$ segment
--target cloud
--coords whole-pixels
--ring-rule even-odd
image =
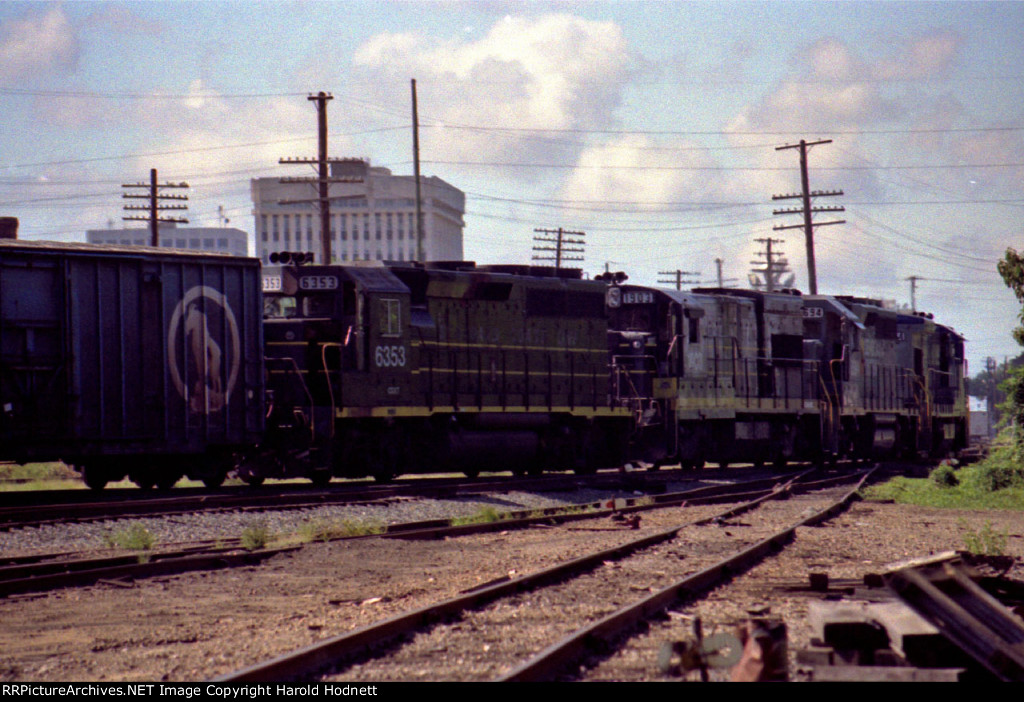
[[[98,28],[105,31],[109,30],[122,35],[131,34],[140,34],[156,36],[164,32],[165,28],[161,22],[144,17],[127,6],[122,4],[112,4],[103,6],[87,18],[86,22],[88,26]]]
[[[624,202],[637,203],[639,208],[654,211],[664,209],[664,203],[705,199],[722,200],[724,186],[715,162],[702,150],[683,140],[659,141],[656,147],[649,137],[642,135],[624,135],[601,145],[589,147],[578,158],[575,169],[567,179],[562,195],[564,199],[592,202]]]
[[[374,36],[356,50],[353,61],[363,88],[400,106],[408,103],[408,79],[417,78],[421,123],[483,128],[572,130],[610,125],[634,63],[620,28],[612,22],[596,22],[564,14],[553,14],[535,18],[504,17],[478,39],[463,35],[442,42],[417,33],[385,33]],[[519,134],[459,130],[431,130],[429,149],[434,156],[453,158],[490,158],[513,153],[520,157],[546,153],[551,145],[528,140]]]
[[[782,81],[774,92],[768,94],[755,104],[746,107],[728,124],[727,131],[734,133],[734,142],[741,143],[748,139],[743,133],[752,131],[803,132],[813,138],[818,130],[837,131],[853,129],[893,116],[896,110],[892,102],[883,96],[878,83],[870,80],[871,67],[842,42],[831,37],[813,43],[797,55],[792,78]]]
[[[952,30],[937,30],[924,35],[907,39],[897,43],[897,53],[894,58],[881,60],[874,66],[872,72],[877,79],[923,79],[943,75],[952,67],[964,43],[963,36]]]
[[[0,82],[7,83],[24,80],[35,75],[48,73],[57,70],[69,70],[76,65],[80,50],[80,43],[77,33],[62,8],[56,7],[43,14],[31,14],[20,19],[12,20],[0,26]]]

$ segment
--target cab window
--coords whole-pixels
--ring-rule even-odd
[[[298,310],[296,298],[292,296],[264,296],[264,307],[263,316],[267,319],[273,319],[292,318],[296,316]]]
[[[379,331],[382,336],[401,336],[401,327],[400,300],[385,298],[380,300],[380,322]]]
[[[331,294],[329,295],[309,295],[304,298],[302,307],[304,317],[324,317],[333,318],[335,310],[335,296]]]

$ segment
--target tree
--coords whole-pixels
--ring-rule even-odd
[[[1000,388],[1006,391],[1007,395],[1006,409],[1015,424],[1015,441],[1018,460],[1024,460],[1024,368],[1019,367],[1010,372],[1010,376]],[[1024,257],[1012,248],[1008,248],[1004,257],[998,264],[997,268],[1006,285],[1013,290],[1022,307],[1018,317],[1022,325],[1013,330],[1013,336],[1018,343],[1024,346]]]

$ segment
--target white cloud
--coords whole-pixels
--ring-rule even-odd
[[[631,70],[632,60],[620,28],[612,22],[595,22],[565,14],[554,14],[535,18],[504,17],[478,40],[465,36],[441,42],[415,33],[377,35],[363,44],[354,55],[355,68],[361,73],[363,90],[402,106],[408,103],[408,78],[417,78],[422,123],[505,128],[572,129],[609,125],[621,98],[621,92]],[[502,154],[537,155],[550,148],[514,134],[432,130],[426,137],[430,155],[449,158],[492,158]]]
[[[30,76],[59,69],[70,69],[76,64],[79,52],[79,38],[69,19],[60,7],[56,7],[43,14],[32,14],[20,19],[9,21],[0,28],[0,81],[9,82],[26,79]]]
[[[922,36],[913,37],[898,43],[897,55],[890,59],[882,59],[873,69],[874,77],[882,79],[918,79],[938,76],[943,74],[951,68],[965,42],[959,34],[951,30],[937,30]]]
[[[601,145],[590,147],[581,154],[573,171],[566,181],[562,195],[564,199],[592,202],[636,202],[641,209],[659,210],[665,202],[694,201],[704,198],[723,199],[723,186],[714,161],[694,144],[680,140],[672,142],[659,141],[656,147],[649,137],[642,135],[624,135]]]

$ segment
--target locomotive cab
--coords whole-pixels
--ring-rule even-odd
[[[272,430],[268,442],[275,449],[274,454],[292,456],[281,465],[283,474],[303,473],[319,481],[329,478],[351,449],[335,433],[336,420],[342,417],[370,417],[386,405],[394,415],[396,406],[408,401],[411,360],[408,341],[409,289],[382,265],[361,266],[290,266],[264,269],[264,326],[268,380],[268,414]]]

